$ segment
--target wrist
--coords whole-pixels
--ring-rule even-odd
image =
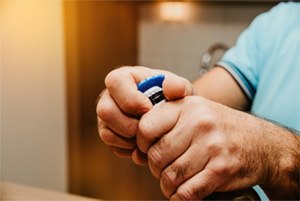
[[[263,121],[265,125],[261,128],[264,143],[262,149],[262,156],[266,156],[265,161],[266,162],[265,167],[263,167],[263,178],[261,186],[268,195],[270,199],[292,199],[299,198],[300,194],[299,193],[300,185],[299,187],[300,180],[299,176],[300,166],[300,155],[299,157],[300,143],[299,136],[288,130],[280,127],[271,123]]]

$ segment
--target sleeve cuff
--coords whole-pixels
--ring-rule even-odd
[[[254,99],[255,93],[254,87],[251,84],[238,68],[233,64],[228,63],[230,62],[221,61],[216,64],[217,65],[223,68],[229,72],[239,85],[248,98],[252,101]]]

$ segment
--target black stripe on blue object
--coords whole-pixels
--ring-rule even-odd
[[[165,99],[163,92],[164,91],[159,91],[157,92],[149,97],[148,97],[153,105],[155,105],[161,102],[162,101],[166,100]]]

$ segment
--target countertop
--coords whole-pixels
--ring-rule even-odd
[[[78,201],[100,201],[100,200],[84,197],[56,191],[39,188],[25,185],[8,182],[5,182],[1,181],[0,186],[0,200],[7,201],[5,200],[18,201],[32,201],[37,200],[41,201],[54,200],[69,201],[67,200]]]

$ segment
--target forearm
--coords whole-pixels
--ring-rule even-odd
[[[258,136],[257,143],[254,148],[260,147],[260,161],[265,173],[263,180],[260,184],[271,199],[300,199],[300,136],[294,132],[264,120],[251,116],[248,122],[252,125],[244,125],[257,131],[255,131]],[[224,69],[219,67],[213,69],[198,79],[193,83],[195,94],[203,96],[214,101],[226,105],[235,109],[246,110],[250,107],[250,102],[232,76]]]
[[[261,135],[265,138],[262,139],[262,150],[266,153],[268,164],[265,168],[266,168],[265,181],[261,185],[265,192],[266,192],[270,199],[275,200],[291,199],[296,200],[300,199],[300,136],[296,134],[296,133],[268,122],[264,122],[266,123],[262,123]]]
[[[194,90],[197,95],[200,95],[216,102],[218,102],[233,108],[241,110],[246,110],[249,108],[250,102],[237,83],[231,75],[226,70],[221,67],[216,67],[211,70],[207,73],[202,76],[198,79],[194,81],[193,86],[194,84]]]

